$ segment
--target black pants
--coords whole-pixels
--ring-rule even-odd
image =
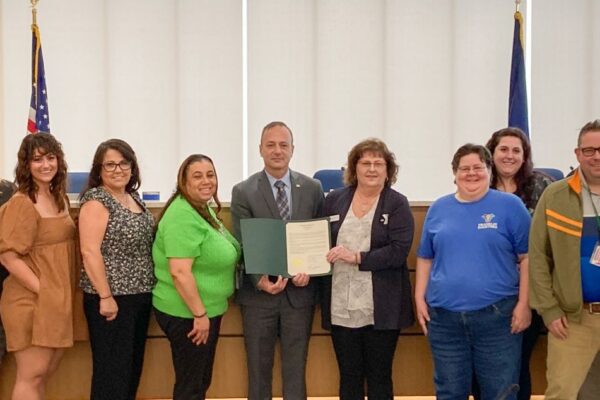
[[[170,343],[172,354],[172,359],[175,372],[175,383],[173,394],[173,400],[204,400],[211,381],[216,348],[221,324],[221,316],[210,318],[209,338],[206,344],[196,345],[187,336],[193,327],[193,319],[176,317],[163,313],[155,308],[154,310],[157,322],[166,335]]]
[[[523,332],[522,350],[521,359],[521,366],[519,378],[519,391],[517,397],[518,400],[529,400],[532,394],[530,368],[530,361],[534,347],[540,334],[544,328],[544,323],[542,317],[534,310],[532,310],[532,318],[530,326]],[[473,373],[472,388],[472,393],[475,400],[481,400],[481,391],[475,375]]]
[[[142,371],[145,347],[151,307],[151,292],[140,294],[115,296],[119,311],[115,320],[109,321],[99,314],[99,299],[98,295],[84,294],[84,308],[90,336],[93,364],[93,373],[90,400],[135,400]]]
[[[339,392],[340,400],[364,400],[365,394],[365,380],[367,387],[367,395],[370,400],[384,400],[393,399],[392,364],[400,330],[376,330],[371,326],[359,328],[349,328],[333,325],[331,332],[332,338],[340,373],[340,387]]]

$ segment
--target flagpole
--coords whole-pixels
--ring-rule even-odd
[[[515,12],[519,12],[519,8],[521,1],[522,0],[515,0]],[[36,1],[37,3],[37,0],[34,1]],[[35,0],[32,0],[33,1]]]
[[[36,7],[39,0],[30,0],[30,2],[32,10],[32,25],[37,25],[37,11]]]

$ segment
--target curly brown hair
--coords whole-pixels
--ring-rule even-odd
[[[184,197],[189,204],[214,228],[219,230],[220,226],[219,222],[214,220],[210,214],[206,205],[200,204],[192,199],[187,191],[186,185],[187,181],[187,173],[190,166],[191,165],[196,162],[207,161],[212,165],[215,172],[215,177],[217,182],[213,199],[217,206],[215,214],[220,222],[219,214],[222,208],[220,201],[217,194],[218,190],[218,176],[213,162],[211,158],[202,154],[192,154],[185,159],[178,170],[177,179],[177,186],[175,191],[171,196],[165,205],[157,221],[156,226],[158,229],[158,225],[164,214],[173,201],[180,195]]]
[[[35,134],[29,134],[24,137],[18,152],[18,160],[15,169],[15,182],[18,187],[18,191],[28,196],[34,204],[36,203],[37,193],[39,189],[33,178],[31,171],[31,164],[36,150],[42,155],[51,154],[55,155],[57,159],[57,171],[50,183],[50,191],[60,212],[64,211],[68,202],[66,194],[67,174],[67,165],[61,144],[49,133],[41,131]]]
[[[368,138],[355,145],[348,154],[347,167],[344,172],[344,183],[349,186],[355,186],[358,184],[356,170],[357,163],[362,158],[364,154],[369,152],[381,156],[386,161],[387,178],[385,182],[385,186],[392,186],[396,181],[399,168],[396,162],[394,153],[391,152],[382,140],[375,138]]]
[[[17,165],[15,168],[15,182],[19,188],[19,192],[24,194],[30,198],[33,203],[36,203],[37,193],[39,189],[31,174],[31,163],[36,149],[41,155],[50,154],[54,154],[56,157],[57,165],[56,174],[50,183],[50,192],[60,212],[64,211],[68,201],[67,196],[67,164],[61,145],[54,136],[47,132],[40,132],[23,137],[17,156]]]
[[[124,159],[131,163],[131,177],[125,188],[126,193],[132,193],[139,189],[141,183],[141,179],[136,154],[128,143],[120,139],[110,139],[101,143],[96,150],[89,175],[87,184],[80,194],[80,199],[89,189],[101,186],[103,184],[101,176],[102,166],[106,152],[109,150],[113,150],[117,151],[122,155]]]

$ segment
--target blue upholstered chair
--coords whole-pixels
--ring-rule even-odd
[[[552,168],[534,168],[534,170],[538,171],[550,176],[551,177],[555,180],[560,180],[564,178],[564,175],[562,171],[558,169]]]
[[[343,178],[343,169],[324,169],[316,172],[313,177],[321,182],[322,186],[324,192],[327,193],[335,189],[344,187]]]
[[[89,172],[68,172],[67,181],[67,193],[74,194],[79,194],[84,188],[88,180]]]

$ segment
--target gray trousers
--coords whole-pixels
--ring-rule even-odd
[[[272,380],[275,346],[278,339],[281,345],[281,355],[283,394],[284,400],[306,400],[305,370],[314,306],[295,308],[291,306],[286,296],[280,296],[272,299],[279,304],[274,308],[265,308],[245,305],[241,306],[248,370],[248,400],[268,400],[272,398]]]

